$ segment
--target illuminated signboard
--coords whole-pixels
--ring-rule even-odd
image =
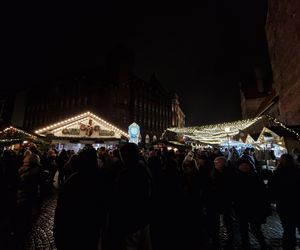
[[[135,123],[132,123],[128,128],[129,138],[129,142],[131,142],[137,144],[138,144],[139,141],[140,129],[139,125]]]

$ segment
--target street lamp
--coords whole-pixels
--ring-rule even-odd
[[[230,127],[225,127],[224,129],[227,134],[228,146],[228,151],[230,146],[230,141],[229,134],[228,134],[230,131]]]

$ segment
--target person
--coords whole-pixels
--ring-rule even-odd
[[[66,181],[70,176],[78,171],[78,154],[72,154],[67,162],[66,162],[64,166],[65,180]]]
[[[266,219],[271,213],[271,206],[269,198],[268,198],[266,186],[261,178],[247,159],[240,159],[238,163],[238,167],[234,182],[234,194],[233,198],[234,204],[234,208],[239,227],[242,240],[243,249],[250,249],[249,230],[249,223],[251,227],[252,232],[257,239],[262,249],[269,249],[269,247],[265,240],[264,236],[261,230],[262,224],[266,223]]]
[[[234,165],[235,165],[239,158],[240,157],[238,152],[236,148],[234,147],[233,147],[229,149],[228,164],[233,166]]]
[[[16,214],[15,219],[15,228],[16,238],[18,242],[22,245],[26,235],[29,231],[32,223],[33,215],[37,215],[39,211],[38,192],[39,180],[41,167],[40,163],[40,159],[35,150],[36,150],[35,146],[30,146],[24,153],[23,162],[19,169],[18,168],[19,180],[17,194]]]
[[[58,172],[58,183],[59,185],[63,184],[65,177],[64,167],[67,162],[68,162],[69,158],[66,150],[64,149],[62,149],[62,150],[58,156],[57,156],[56,160]]]
[[[124,163],[124,169],[120,172],[118,177],[115,182],[114,191],[113,191],[108,220],[109,222],[106,228],[106,232],[104,240],[103,248],[111,250],[144,249],[151,249],[150,234],[150,229],[149,225],[150,221],[151,182],[150,170],[139,160],[139,150],[136,144],[132,143],[127,143],[121,147],[120,152],[121,161]]]
[[[279,159],[278,165],[271,176],[268,185],[271,195],[273,201],[276,202],[276,209],[278,214],[280,218],[283,229],[283,233],[282,240],[283,249],[295,249],[296,243],[296,229],[297,227],[300,234],[300,205],[297,196],[300,190],[300,170],[295,164],[295,162],[292,156],[288,154],[283,154]]]
[[[57,249],[61,250],[78,249],[97,250],[101,241],[101,232],[103,228],[105,220],[105,214],[103,198],[103,188],[101,185],[103,182],[99,173],[96,150],[92,148],[88,148],[81,151],[78,156],[78,168],[77,172],[70,176],[62,186],[58,196],[57,205],[55,212],[53,234],[54,232],[54,238]]]
[[[54,149],[49,149],[47,153],[47,156],[45,162],[45,166],[44,166],[47,171],[49,171],[50,177],[49,176],[51,184],[52,183],[56,181],[54,180],[56,172],[58,168],[57,161],[57,156]]]
[[[232,207],[233,199],[232,195],[233,191],[232,186],[233,177],[233,173],[230,168],[226,165],[226,158],[222,156],[217,156],[214,161],[214,168],[210,172],[209,177],[208,184],[205,191],[205,203],[208,219],[209,228],[211,240],[212,245],[213,249],[219,249],[220,245],[219,233],[220,227],[220,217],[222,214],[228,237],[227,244],[228,249],[233,247],[233,226]]]
[[[297,165],[298,164],[299,166],[300,162],[300,150],[297,148],[293,148],[292,151],[291,155],[295,161]]]
[[[248,161],[249,165],[254,171],[257,171],[255,159],[253,155],[253,151],[254,152],[250,147],[247,147],[244,151],[241,157],[242,160]]]
[[[17,202],[21,207],[25,206],[30,210],[32,210],[36,204],[38,195],[38,187],[41,168],[40,159],[36,151],[36,146],[30,146],[30,148],[25,151],[24,156],[23,162],[22,166],[18,170],[20,180],[17,195]]]

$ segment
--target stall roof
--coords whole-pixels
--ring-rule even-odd
[[[289,130],[282,128],[284,127],[278,126],[276,127],[267,127],[267,128],[275,133],[279,136],[284,137],[291,137],[297,139],[297,135],[293,132]]]
[[[12,126],[5,128],[4,130],[0,132],[0,142],[2,143],[13,142],[17,142],[30,139],[30,140],[34,140],[38,138],[37,137],[20,129],[19,129]]]
[[[83,113],[76,116],[71,117],[62,121],[52,124],[40,129],[35,131],[36,134],[43,135],[51,134],[57,137],[63,137],[74,138],[79,137],[94,138],[111,138],[116,136],[119,137],[123,136],[127,138],[130,136],[125,132],[108,122],[96,115],[88,111],[88,112]]]
[[[240,137],[246,134],[250,134],[255,140],[257,134],[261,134],[260,133],[264,127],[268,127],[276,133],[274,130],[275,128],[280,130],[285,131],[285,134],[291,134],[298,140],[300,140],[300,135],[295,131],[289,128],[272,116],[266,115],[255,118],[223,123],[208,125],[190,127],[178,128],[168,128],[165,133],[165,134],[169,131],[175,133],[180,136],[187,137],[193,140],[209,144],[219,144],[223,143],[236,136]]]
[[[212,144],[219,144],[227,141],[229,138],[238,134],[243,130],[248,127],[260,120],[263,117],[258,117],[256,118],[243,120],[209,125],[191,127],[179,128],[168,128],[167,130],[177,133],[203,143]]]

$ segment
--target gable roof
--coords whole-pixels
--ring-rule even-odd
[[[128,138],[129,136],[128,134],[110,123],[104,120],[98,116],[88,111],[87,112],[71,117],[59,122],[52,124],[40,129],[36,130],[35,133],[40,135],[53,134],[58,132],[59,131],[63,131],[64,129],[68,129],[72,127],[73,126],[88,126],[82,123],[91,120],[96,122],[98,125],[119,135]],[[79,127],[76,129],[81,130],[82,127]]]
[[[37,137],[20,129],[11,126],[7,128],[0,132],[0,142],[15,142],[29,139],[34,140],[37,138]]]

